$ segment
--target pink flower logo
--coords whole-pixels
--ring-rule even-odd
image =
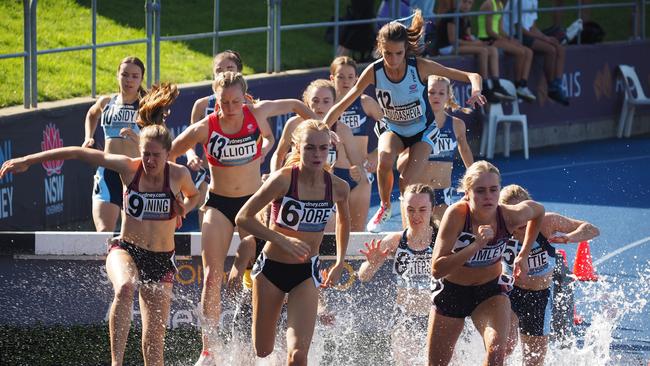
[[[49,123],[45,128],[43,132],[43,139],[41,143],[41,147],[42,151],[45,151],[57,148],[63,147],[63,141],[60,136],[60,131],[53,123]],[[62,160],[53,160],[51,161],[47,161],[42,163],[43,168],[46,170],[47,176],[50,176],[54,174],[60,174],[64,161]]]

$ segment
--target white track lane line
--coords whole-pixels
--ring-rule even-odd
[[[521,170],[510,172],[502,172],[500,176],[510,176],[517,175],[525,173],[537,172],[567,168],[585,166],[591,165],[613,163],[627,161],[647,159],[650,158],[650,155],[643,155],[641,156],[629,157],[616,159],[602,160],[586,162],[567,164],[550,166],[546,167],[537,168]]]
[[[593,262],[593,265],[596,266],[622,253],[628,250],[643,244],[650,242],[650,236],[645,238],[644,238],[617,249],[601,258]]]

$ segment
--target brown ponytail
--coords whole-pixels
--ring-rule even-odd
[[[405,44],[406,56],[418,56],[423,52],[424,46],[422,39],[424,35],[424,21],[421,12],[418,8],[412,16],[411,24],[409,28],[407,28],[402,24],[396,21],[385,24],[379,31],[376,40],[376,48],[383,54],[384,44],[388,42],[404,42]]]
[[[140,99],[138,112],[137,123],[141,128],[149,125],[164,125],[165,121],[165,113],[175,101],[179,94],[177,86],[169,83],[163,83],[159,85],[153,85],[150,91]]]

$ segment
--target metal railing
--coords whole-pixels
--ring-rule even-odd
[[[97,50],[102,48],[136,44],[146,44],[146,79],[148,88],[160,80],[161,42],[212,39],[212,49],[213,55],[219,52],[219,41],[221,37],[260,33],[266,33],[266,72],[281,72],[281,32],[320,27],[333,27],[333,56],[337,53],[341,27],[349,25],[370,24],[378,22],[387,22],[399,17],[399,0],[388,0],[389,17],[379,17],[355,20],[341,20],[339,16],[340,10],[340,0],[335,0],[333,21],[326,22],[291,24],[282,25],[282,0],[266,0],[267,10],[267,26],[228,30],[220,30],[220,0],[214,0],[212,32],[165,36],[161,35],[161,18],[162,0],[145,0],[144,8],[145,14],[145,38],[122,41],[97,43],[97,0],[91,0],[91,39],[89,44],[75,46],[41,50],[37,50],[37,0],[23,0],[24,44],[22,52],[0,54],[0,59],[22,58],[24,67],[23,94],[24,108],[38,107],[38,56],[48,54],[85,50],[91,50],[91,97],[96,97]],[[460,13],[457,8],[454,13],[428,15],[427,20],[451,17],[455,18],[456,30],[458,35],[459,19],[465,16],[500,14],[517,15],[517,19],[521,19],[522,14],[528,12],[546,12],[562,10],[577,10],[580,18],[584,9],[627,7],[632,8],[641,16],[635,16],[635,37],[646,39],[645,25],[646,7],[650,0],[634,0],[623,2],[600,4],[584,4],[579,0],[577,5],[539,8],[535,10],[522,10],[521,7],[505,9],[497,12],[470,12]],[[456,37],[455,53],[458,49],[458,37]],[[514,30],[512,24],[509,30],[511,34]],[[517,33],[521,36],[521,24]]]

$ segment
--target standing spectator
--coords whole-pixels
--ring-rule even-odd
[[[538,29],[536,25],[538,4],[538,0],[512,0],[512,8],[509,0],[505,7],[507,9],[513,9],[513,14],[504,14],[503,21],[503,28],[509,31],[511,22],[516,25],[520,23],[522,32],[522,43],[527,47],[531,48],[534,52],[541,53],[544,58],[544,71],[548,85],[547,93],[548,97],[565,106],[569,106],[569,102],[566,92],[563,87],[561,79],[564,71],[565,57],[565,49],[560,43],[557,38],[547,36]],[[519,9],[521,5],[521,20],[518,19]]]
[[[517,95],[527,101],[531,102],[536,100],[535,96],[530,90],[527,85],[533,57],[533,53],[531,49],[526,47],[512,37],[503,29],[502,18],[502,14],[495,14],[491,15],[480,15],[478,18],[479,38],[483,41],[490,45],[503,50],[507,53],[514,56],[515,60],[515,82]],[[503,10],[503,3],[499,0],[485,0],[479,9],[482,11],[494,11],[499,12]]]

